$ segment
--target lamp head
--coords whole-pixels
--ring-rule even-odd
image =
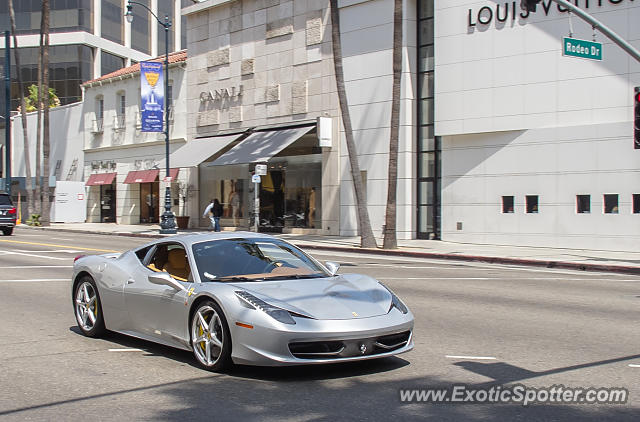
[[[128,23],[132,23],[134,18],[132,10],[132,6],[131,4],[127,4],[127,10],[125,14],[126,19]]]

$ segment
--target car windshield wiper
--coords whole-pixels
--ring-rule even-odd
[[[280,275],[265,277],[262,279],[267,280],[272,280],[293,279],[303,279],[320,278],[325,277],[324,275],[317,273],[315,274],[300,274],[284,275]]]
[[[213,281],[250,281],[248,282],[255,281],[261,281],[265,279],[263,278],[251,278],[243,276],[226,276],[224,277],[217,278]]]

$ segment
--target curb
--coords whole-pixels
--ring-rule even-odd
[[[478,262],[494,264],[513,265],[546,268],[567,269],[571,270],[601,272],[607,272],[623,274],[640,275],[640,267],[569,262],[565,261],[538,260],[519,258],[498,257],[427,252],[421,252],[401,250],[391,250],[351,247],[334,246],[311,244],[301,242],[289,241],[297,246],[304,249],[367,254],[407,257],[469,262]],[[146,233],[108,232],[99,232],[88,230],[78,230],[41,227],[26,227],[29,229],[45,231],[49,230],[62,232],[105,235],[154,239],[170,236],[166,235]],[[185,234],[190,232],[181,232]]]

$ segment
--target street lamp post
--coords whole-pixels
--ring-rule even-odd
[[[170,141],[169,134],[169,112],[168,105],[169,77],[169,30],[171,23],[168,15],[165,15],[165,19],[163,23],[145,4],[129,0],[127,4],[127,9],[125,16],[129,23],[133,23],[133,14],[132,9],[134,4],[138,5],[146,9],[157,21],[160,25],[164,27],[165,33],[165,91],[164,106],[165,128],[165,149],[166,171],[166,180],[169,180],[170,175],[169,156],[170,149],[169,145]],[[171,209],[171,193],[170,182],[167,183],[165,194],[165,210],[161,217],[160,230],[160,234],[173,234],[177,233],[175,217]]]

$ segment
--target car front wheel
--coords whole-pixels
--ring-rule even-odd
[[[226,319],[220,307],[214,301],[208,300],[198,305],[193,313],[191,323],[191,339],[193,352],[196,359],[201,366],[210,371],[221,371],[231,365],[231,338],[229,329],[227,325]]]

